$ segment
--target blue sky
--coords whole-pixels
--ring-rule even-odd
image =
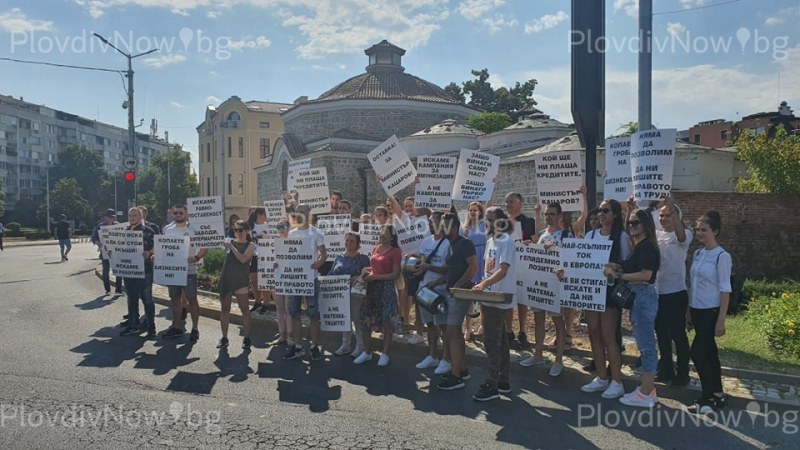
[[[441,86],[470,79],[470,69],[489,68],[495,87],[534,78],[540,82],[534,94],[541,110],[570,124],[569,43],[571,4],[563,0],[4,0],[0,9],[0,56],[59,63],[125,69],[125,59],[90,36],[94,31],[104,35],[122,49],[143,52],[157,45],[161,51],[135,60],[136,117],[158,120],[161,135],[168,129],[171,138],[194,152],[197,146],[196,126],[203,120],[205,107],[237,94],[240,98],[290,103],[299,96],[316,97],[339,82],[363,72],[368,60],[362,50],[385,38],[408,51],[403,60],[406,71]],[[687,128],[697,122],[719,118],[734,120],[750,113],[776,110],[781,99],[800,109],[800,0],[792,0],[716,0],[655,0],[653,25],[657,48],[654,55],[653,123],[661,127]],[[80,71],[0,61],[0,93],[126,127],[126,112],[119,106],[126,97],[118,74]],[[607,0],[606,134],[613,133],[618,125],[636,119],[636,45],[638,0]]]

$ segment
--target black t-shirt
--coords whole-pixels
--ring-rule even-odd
[[[68,239],[70,236],[69,230],[71,225],[65,221],[58,221],[55,226],[55,230],[57,239]]]
[[[649,284],[655,283],[657,273],[660,266],[660,255],[657,245],[649,239],[645,239],[637,244],[634,248],[631,257],[622,264],[623,273],[635,273],[644,270],[652,270],[652,275]]]
[[[452,288],[456,283],[465,273],[468,267],[467,259],[471,256],[476,255],[474,244],[469,240],[459,235],[450,243],[445,263],[447,267],[447,289]]]
[[[521,214],[514,219],[516,223],[513,225],[516,227],[521,227],[522,235],[522,240],[532,240],[535,232],[535,222],[534,218],[530,218],[524,215],[525,214]]]

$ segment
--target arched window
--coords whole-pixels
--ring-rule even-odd
[[[228,119],[230,121],[234,121],[239,122],[240,120],[240,116],[238,112],[234,111],[233,111],[229,114]]]
[[[288,161],[284,160],[282,164],[281,171],[281,181],[282,191],[285,192],[288,190],[287,179],[288,181]]]

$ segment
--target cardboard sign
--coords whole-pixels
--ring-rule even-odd
[[[561,261],[561,266],[564,270],[565,277],[562,281],[560,298],[562,307],[566,307],[600,312],[605,311],[607,280],[602,271],[609,258],[612,245],[611,241],[606,242],[593,240],[567,238],[562,240],[560,251]]]
[[[451,198],[455,179],[457,161],[455,157],[429,156],[420,156],[417,161],[417,182],[415,192],[415,200],[414,202],[416,207],[426,207],[432,210],[449,210],[452,204]]]
[[[270,239],[261,239],[257,245],[257,270],[258,288],[261,290],[265,290],[270,291],[274,289],[275,281],[274,273],[275,269],[275,253],[274,240]]]
[[[141,279],[145,279],[144,244],[143,231],[127,230],[121,230],[111,229],[108,233],[108,243],[112,254],[111,261],[115,275],[127,278]]]
[[[296,181],[295,186],[298,196],[300,202],[309,206],[311,214],[325,214],[330,213],[331,209],[329,188],[326,168],[302,169],[295,172]]]
[[[408,254],[417,253],[422,242],[426,237],[431,235],[427,219],[425,216],[417,218],[412,218],[405,220],[395,220],[393,224],[397,234],[399,246],[403,254]]]
[[[266,222],[268,226],[267,235],[268,238],[274,238],[278,236],[277,225],[281,219],[286,219],[287,217],[284,200],[275,200],[273,201],[264,201],[264,205],[266,213]]]
[[[666,129],[658,130],[654,129],[635,133],[632,139],[631,156],[631,173],[633,181],[633,193],[636,203],[641,207],[647,206],[652,201],[657,201],[667,198],[672,188],[676,138],[677,129]]]
[[[305,296],[313,296],[315,271],[310,268],[314,260],[314,253],[313,242],[308,240],[288,238],[276,238],[275,243],[275,261],[277,265],[275,272],[275,293],[284,295]]]
[[[351,230],[352,222],[352,216],[344,214],[338,215],[327,215],[319,216],[316,227],[324,234],[327,256],[327,261],[334,261],[335,257],[345,252],[345,235]]]
[[[351,331],[350,290],[350,275],[340,275],[336,276],[319,276],[319,282],[320,284],[318,302],[319,302],[320,326],[322,331],[341,332]]]
[[[534,161],[536,170],[537,200],[544,211],[549,203],[559,203],[563,211],[583,211],[583,197],[580,191],[583,181],[581,158],[580,152],[574,151],[566,151],[540,154],[534,155]]]
[[[516,243],[517,263],[516,267],[517,285],[517,298],[519,303],[538,309],[556,313],[560,313],[561,307],[559,295],[560,291],[560,283],[554,272],[560,267],[560,252],[558,246],[553,246],[546,250],[544,244],[537,244],[525,245],[521,243]]]
[[[500,158],[497,156],[488,154],[488,153],[466,149],[462,149],[459,158],[457,172],[455,177],[452,200],[477,201],[487,201],[491,199],[494,191],[494,180],[499,172]]]
[[[188,265],[188,261],[190,245],[190,238],[187,236],[176,236],[156,235],[154,238],[154,249],[155,259],[154,264],[153,283],[169,286],[187,286]]]
[[[606,139],[605,155],[606,177],[604,181],[604,198],[614,199],[621,202],[626,202],[632,193],[632,182],[630,158],[631,137],[623,137],[621,138]]]
[[[188,218],[194,229],[195,233],[191,240],[191,244],[192,248],[222,248],[225,237],[225,223],[224,212],[222,206],[222,199],[219,195],[210,197],[201,197],[187,198]]]
[[[369,153],[368,158],[385,191],[389,196],[393,196],[402,189],[414,183],[417,173],[406,152],[396,136],[392,136]]]
[[[374,247],[379,245],[379,238],[382,227],[381,225],[373,224],[359,224],[360,245],[359,252],[368,256],[372,254]]]
[[[310,169],[311,161],[310,157],[305,159],[289,161],[288,168],[287,189],[291,191],[291,190],[295,190],[296,179],[295,172],[305,169]]]

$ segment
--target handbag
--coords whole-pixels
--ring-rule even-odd
[[[611,301],[617,308],[624,309],[632,309],[634,305],[636,296],[635,292],[625,283],[617,283],[614,287],[611,294]]]

